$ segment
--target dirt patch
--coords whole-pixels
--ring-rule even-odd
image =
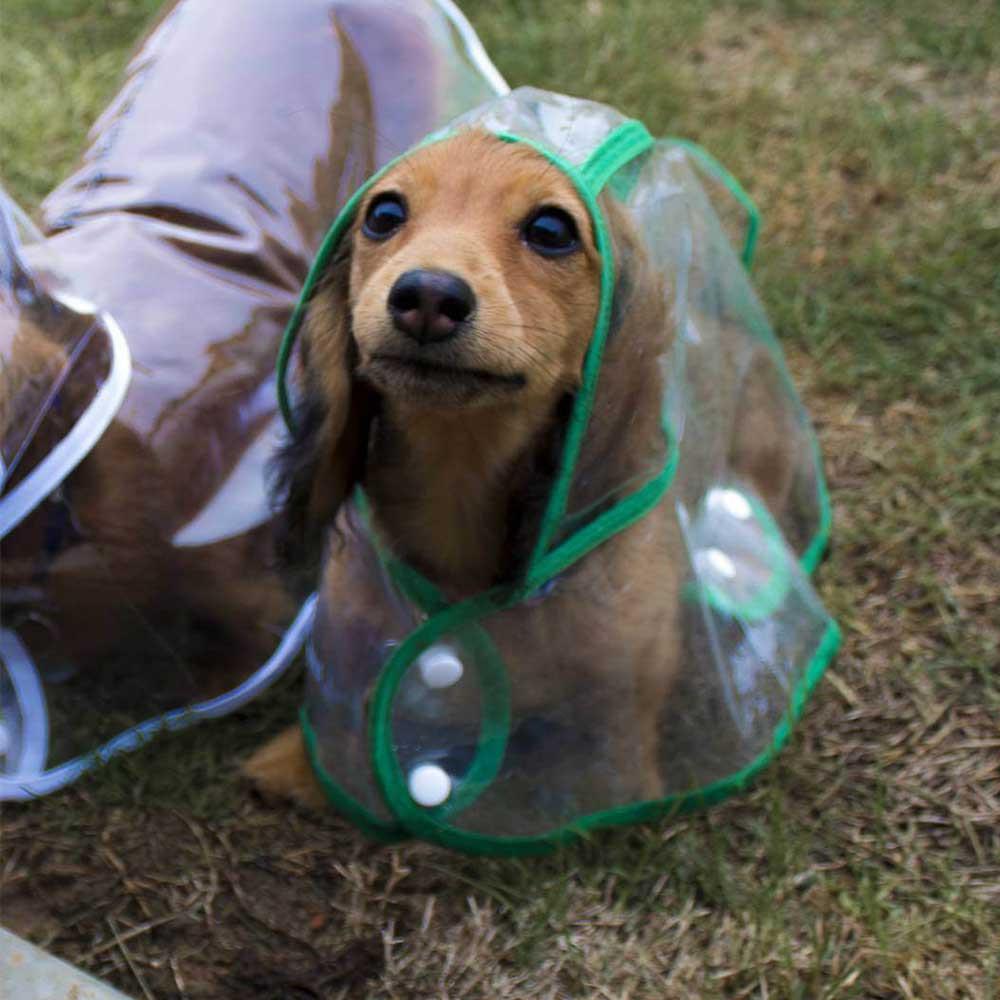
[[[60,826],[56,817],[4,810],[3,921],[11,930],[36,941],[125,989],[144,988],[159,996],[274,998],[356,996],[384,970],[382,936],[338,917],[334,904],[342,895],[343,877],[328,864],[340,838],[355,840],[353,833],[296,815],[276,815],[250,805],[242,816],[220,823],[207,823],[160,811],[140,811],[108,818],[103,827]],[[355,842],[351,854],[364,849]]]

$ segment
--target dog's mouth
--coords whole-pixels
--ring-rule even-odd
[[[527,380],[523,374],[498,373],[474,367],[390,353],[380,352],[372,355],[364,364],[361,373],[383,390],[434,396],[460,403],[481,395],[514,392],[524,387]]]

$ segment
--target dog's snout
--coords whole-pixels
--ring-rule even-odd
[[[476,305],[475,295],[466,281],[451,272],[431,270],[412,270],[404,273],[396,281],[389,292],[387,304],[394,326],[403,333],[422,344],[445,340],[455,335],[460,327],[472,314]]]

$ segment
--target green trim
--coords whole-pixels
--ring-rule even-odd
[[[601,189],[615,171],[652,148],[655,142],[642,124],[631,120],[625,122],[610,133],[578,171],[571,163],[535,141],[509,133],[501,133],[497,136],[504,141],[522,143],[533,149],[564,173],[576,189],[587,209],[594,226],[595,248],[602,262],[598,314],[583,368],[581,387],[576,396],[569,421],[558,474],[543,515],[538,538],[528,563],[528,574],[532,575],[535,568],[547,551],[564,513],[573,474],[584,434],[592,410],[604,347],[609,329],[614,288],[614,262],[612,245],[603,213],[596,199]]]
[[[604,810],[544,834],[518,837],[495,837],[457,829],[444,824],[406,797],[398,803],[402,808],[400,818],[413,833],[439,845],[478,855],[528,856],[548,853],[561,846],[583,838],[590,833],[607,827],[645,822],[684,814],[714,805],[745,790],[784,748],[811,695],[841,645],[841,634],[836,622],[831,619],[827,623],[814,654],[791,695],[788,711],[776,727],[769,746],[743,768],[702,788],[669,796],[665,798]]]
[[[664,419],[663,429],[669,443],[667,460],[661,472],[641,487],[581,529],[539,561],[525,580],[529,594],[557,575],[601,544],[643,517],[659,503],[671,485],[679,463],[679,444],[668,424]]]
[[[482,718],[475,756],[467,772],[454,789],[446,802],[433,811],[434,816],[443,818],[466,809],[492,784],[499,772],[506,752],[511,722],[511,699],[509,678],[501,657],[487,632],[479,626],[472,626],[461,638],[462,646],[471,650],[474,663],[479,671],[482,708]]]
[[[760,212],[753,200],[733,174],[729,171],[705,149],[692,141],[683,138],[671,137],[665,141],[686,150],[713,176],[728,189],[747,213],[747,225],[741,259],[745,267],[750,270],[754,259],[761,222]]]
[[[592,153],[579,169],[581,179],[589,190],[596,196],[620,169],[655,146],[655,141],[643,124],[636,120],[627,120],[613,130]]]
[[[749,598],[742,602],[733,600],[719,587],[697,581],[692,588],[693,592],[723,614],[752,623],[756,623],[774,614],[786,598],[791,584],[791,572],[783,536],[780,529],[767,509],[757,498],[740,490],[736,490],[748,503],[755,519],[760,525],[765,538],[769,556],[770,574],[765,584]]]
[[[410,801],[405,804],[406,813],[414,812],[411,831],[434,843],[475,855],[528,856],[545,854],[584,838],[590,833],[613,826],[647,822],[685,814],[715,805],[745,790],[784,748],[810,697],[839,649],[842,637],[837,623],[830,618],[811,660],[791,695],[788,712],[775,729],[769,746],[743,768],[702,788],[669,796],[665,798],[604,810],[545,834],[522,837],[493,837],[449,827]],[[364,831],[385,842],[387,838],[380,820],[374,829],[370,828],[371,814],[363,810],[356,819],[358,804],[343,793],[322,767],[317,758],[311,754],[311,760],[324,790],[333,802]],[[405,838],[405,834],[394,834],[393,840]],[[302,712],[303,727],[308,726],[308,720]],[[308,729],[307,741],[315,738]],[[341,804],[346,800],[349,809]]]
[[[387,822],[377,817],[359,802],[343,790],[332,778],[324,767],[319,757],[318,740],[308,715],[307,709],[304,705],[300,710],[299,717],[304,743],[311,768],[327,798],[338,811],[371,837],[384,843],[394,843],[411,838],[405,827],[400,824]]]
[[[544,834],[527,837],[494,837],[456,829],[446,820],[472,804],[495,779],[502,765],[510,729],[509,677],[498,651],[477,619],[513,606],[608,539],[648,513],[668,491],[678,464],[678,443],[664,415],[663,429],[668,442],[668,455],[660,473],[558,545],[550,547],[565,514],[572,478],[592,409],[609,323],[614,284],[613,249],[597,196],[622,168],[650,149],[654,142],[640,122],[628,121],[612,131],[580,168],[530,139],[503,132],[497,138],[529,146],[562,171],[573,184],[591,216],[601,266],[599,310],[569,423],[557,478],[547,502],[539,535],[521,583],[496,587],[451,605],[429,580],[379,547],[376,533],[368,521],[379,557],[402,592],[431,615],[395,649],[377,677],[369,710],[368,739],[374,773],[385,802],[401,823],[385,823],[343,791],[323,768],[307,713],[300,715],[310,762],[328,798],[368,834],[388,842],[413,834],[442,845],[474,853],[521,855],[543,853],[604,826],[645,821],[710,805],[742,790],[782,749],[809,696],[841,643],[837,624],[829,619],[818,647],[792,693],[786,715],[777,726],[769,746],[744,768],[703,788],[655,800],[602,811]],[[417,657],[445,633],[455,635],[473,654],[482,696],[480,734],[473,762],[444,805],[429,810],[413,802],[392,739],[392,710],[399,687]],[[283,337],[278,362],[278,395],[282,413],[291,428],[294,422],[285,382],[291,352],[310,297],[369,188],[404,157],[396,158],[375,174],[347,202],[324,239]],[[759,229],[759,212],[736,180],[699,146],[675,139],[728,188],[748,212],[748,225],[742,260],[749,268]],[[824,549],[829,532],[829,500],[814,436],[821,512],[820,528],[802,561],[811,571]],[[447,138],[450,130],[431,135],[422,145]],[[365,517],[368,505],[359,490],[359,508]],[[769,516],[763,523],[777,530]]]
[[[435,808],[420,807],[410,796],[407,781],[392,741],[392,711],[398,689],[408,670],[412,669],[416,658],[444,634],[453,632],[447,626],[446,612],[431,619],[404,640],[386,666],[377,683],[369,714],[369,744],[374,771],[387,806],[413,835],[420,836],[426,831],[429,839],[433,839],[430,831],[448,828],[444,820],[468,807],[495,781],[505,755],[510,727],[510,694],[507,673],[499,654],[485,630],[477,625],[462,631],[460,640],[473,651],[473,661],[479,673],[482,710],[481,730],[474,759],[467,773],[455,786],[446,802]]]

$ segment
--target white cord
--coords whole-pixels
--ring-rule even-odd
[[[306,600],[272,656],[253,674],[232,690],[211,699],[176,709],[127,729],[94,751],[77,757],[47,771],[33,774],[22,772],[0,776],[0,800],[27,800],[54,792],[70,784],[87,771],[119,754],[136,749],[161,732],[182,730],[200,721],[225,715],[245,705],[277,680],[286,670],[300,650],[310,631],[316,602],[315,593]],[[24,740],[47,745],[47,724],[44,731],[24,732]],[[28,666],[37,679],[37,671],[25,649],[21,646]],[[22,717],[26,714],[22,703]]]
[[[465,15],[452,0],[434,0],[458,32],[465,46],[467,54],[472,62],[500,97],[510,93],[510,87],[488,55],[481,41]]]

